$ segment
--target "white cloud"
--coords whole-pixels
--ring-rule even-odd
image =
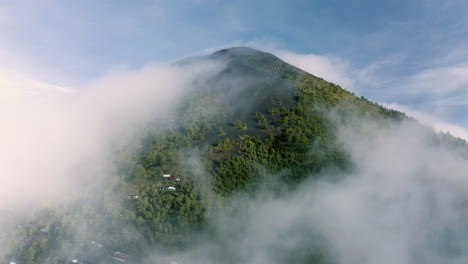
[[[345,89],[352,91],[356,91],[355,82],[351,76],[351,70],[348,62],[342,59],[333,56],[310,54],[299,54],[287,51],[276,51],[273,53],[283,60],[314,75],[322,78],[330,82],[332,82],[341,86]]]
[[[111,73],[85,86],[75,90],[35,80],[21,74],[9,75],[0,72],[0,149],[0,214],[3,209],[19,211],[26,209],[37,208],[66,200],[76,194],[82,193],[85,187],[94,185],[109,174],[107,162],[114,148],[135,141],[143,126],[150,120],[166,120],[171,118],[172,104],[182,90],[190,85],[194,78],[201,78],[216,73],[220,66],[213,63],[194,67],[171,67],[163,65],[149,65],[137,70]]]
[[[355,175],[349,175],[342,182],[326,184],[318,187],[314,195],[318,225],[332,242],[332,246],[339,257],[338,262],[355,263],[465,263],[468,257],[463,250],[468,242],[468,234],[465,226],[466,208],[463,203],[467,197],[466,187],[468,183],[466,175],[468,167],[465,159],[443,148],[438,149],[431,146],[431,134],[410,122],[393,125],[380,125],[372,121],[341,127],[340,138],[344,140],[356,164]]]
[[[421,123],[433,127],[436,131],[449,132],[453,135],[460,138],[464,139],[468,141],[468,129],[455,124],[449,123],[442,120],[433,115],[416,110],[410,108],[410,107],[395,103],[388,104],[384,103],[381,103],[383,106],[403,112],[419,121]]]
[[[462,90],[464,91],[468,90],[468,66],[464,64],[450,66],[437,68],[433,68],[422,71],[412,76],[403,82],[403,87],[408,90],[408,93],[430,94],[436,96],[443,96],[448,93]]]
[[[325,257],[323,263],[380,264],[452,263],[459,264],[468,262],[468,255],[464,249],[468,246],[468,230],[465,223],[468,212],[466,205],[468,180],[466,176],[468,165],[465,159],[446,149],[434,147],[431,142],[431,132],[412,122],[391,123],[350,117],[344,120],[336,121],[338,137],[352,158],[354,168],[337,177],[337,171],[316,173],[307,181],[280,195],[259,189],[255,197],[236,196],[231,204],[235,209],[219,210],[209,222],[215,226],[211,235],[216,236],[205,243],[196,243],[186,252],[173,256],[163,256],[161,260],[156,255],[154,262],[167,262],[169,258],[196,264],[226,262],[256,264],[306,263],[306,256],[311,263],[311,255],[319,249]],[[267,181],[274,181],[274,176],[268,174]]]
[[[48,96],[54,96],[58,94],[70,94],[75,92],[75,90],[71,88],[53,84],[35,79],[36,78],[31,77],[24,73],[21,73],[10,70],[0,68],[0,102],[5,103],[12,102],[10,101],[18,100],[22,97],[28,96],[32,96],[35,94],[40,94],[41,97]]]

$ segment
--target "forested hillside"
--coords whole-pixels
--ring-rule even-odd
[[[92,199],[88,196],[65,207],[52,208],[37,215],[33,221],[20,222],[9,237],[10,245],[4,259],[26,264],[37,263],[63,263],[75,259],[83,263],[104,263],[123,260],[132,263],[145,263],[146,256],[155,248],[168,254],[188,250],[201,241],[216,237],[211,217],[222,211],[230,215],[242,209],[231,203],[233,197],[253,198],[266,192],[275,196],[281,196],[293,191],[305,181],[320,177],[322,170],[341,172],[354,170],[352,158],[342,146],[335,129],[337,122],[359,116],[380,122],[413,122],[403,113],[380,106],[324,80],[290,65],[270,54],[247,48],[233,48],[216,52],[211,55],[181,62],[181,65],[206,60],[223,61],[227,66],[219,75],[207,82],[196,83],[177,104],[177,118],[171,127],[149,126],[137,149],[120,150],[115,155],[114,176],[107,180],[106,187],[93,190]],[[310,245],[284,253],[283,263],[331,263],[324,250],[312,241]],[[466,152],[466,142],[448,135],[431,132],[434,136],[434,144],[452,145]],[[217,263],[246,263],[236,258],[234,252],[228,252]],[[130,256],[117,256],[116,250]]]

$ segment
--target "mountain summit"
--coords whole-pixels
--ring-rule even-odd
[[[179,115],[184,120],[204,120],[207,116],[202,116],[216,113],[218,120],[218,127],[224,131],[228,136],[237,136],[244,134],[259,136],[263,138],[270,135],[285,135],[287,125],[283,124],[285,115],[298,112],[297,108],[300,107],[301,115],[306,115],[305,111],[324,111],[328,108],[344,103],[352,105],[354,110],[376,114],[381,116],[390,115],[396,118],[404,116],[399,112],[386,109],[363,98],[360,98],[336,85],[328,82],[283,61],[274,55],[251,48],[241,47],[236,47],[217,51],[210,55],[193,60],[192,63],[197,63],[204,60],[214,60],[225,64],[224,70],[202,86],[194,89],[196,96],[189,96],[190,100],[185,102]],[[205,140],[212,144],[225,137],[207,131],[209,135]],[[245,124],[249,129],[239,130],[232,125],[236,122]],[[259,125],[260,117],[263,123],[268,122],[269,129],[264,129],[265,125]],[[189,124],[185,121],[185,125],[193,126],[193,121]],[[196,101],[199,96],[202,100]]]
[[[236,74],[260,74],[272,77],[280,77],[286,75],[298,74],[303,75],[305,72],[283,61],[272,54],[260,51],[252,48],[242,47],[233,47],[235,48],[224,49],[216,52],[208,57],[212,59],[218,59],[227,61],[229,66],[227,71]]]

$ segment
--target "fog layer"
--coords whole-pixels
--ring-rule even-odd
[[[422,263],[466,263],[468,256],[465,249],[468,245],[468,226],[466,222],[468,214],[468,180],[466,174],[468,167],[467,161],[449,148],[434,144],[434,132],[411,120],[399,123],[353,118],[345,122],[336,121],[338,137],[352,157],[354,168],[350,173],[339,174],[323,172],[320,176],[321,180],[311,180],[302,184],[295,190],[279,196],[260,189],[255,199],[237,197],[232,201],[230,209],[220,211],[211,220],[215,226],[213,236],[200,246],[194,246],[193,250],[171,257],[186,263],[346,263],[354,264],[391,263],[411,264]],[[306,262],[316,259],[322,262]],[[276,177],[269,175],[272,181]]]
[[[174,102],[195,82],[209,78],[223,68],[222,64],[208,63],[200,63],[195,66],[173,66],[152,64],[136,70],[110,73],[100,79],[78,88],[64,92],[58,91],[43,93],[34,91],[34,87],[30,87],[32,92],[26,93],[11,91],[19,96],[8,98],[0,104],[0,212],[2,219],[7,220],[20,213],[36,211],[41,208],[49,207],[86,194],[87,187],[99,185],[100,181],[111,174],[110,164],[111,156],[115,150],[138,141],[140,133],[148,122],[162,126],[169,126],[174,114]],[[16,87],[2,87],[3,90],[14,90]]]

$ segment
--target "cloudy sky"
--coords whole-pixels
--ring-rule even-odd
[[[0,0],[0,103],[20,93],[46,94],[58,92],[70,92],[115,71],[138,69],[150,63],[166,63],[190,55],[232,46],[249,46],[271,52],[285,60],[367,98],[404,111],[424,122],[468,139],[468,120],[463,116],[468,108],[468,2],[460,0],[261,0],[254,1],[242,0],[98,0]]]

